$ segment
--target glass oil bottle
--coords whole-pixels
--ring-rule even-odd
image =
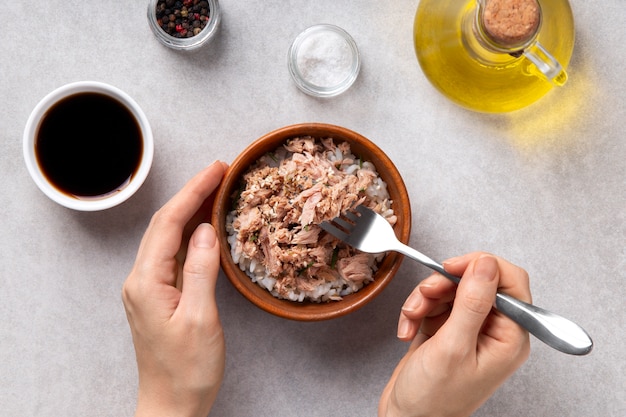
[[[514,111],[534,103],[555,87],[563,85],[567,79],[566,69],[572,54],[574,43],[574,25],[572,12],[568,0],[421,0],[416,13],[414,25],[414,46],[419,63],[428,80],[442,93],[456,103],[469,109],[482,112],[497,113]],[[530,23],[519,37],[514,30],[521,20],[523,24]],[[526,7],[534,14],[530,17],[520,15]]]

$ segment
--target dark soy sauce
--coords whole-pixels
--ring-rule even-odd
[[[37,161],[47,179],[59,190],[69,195],[77,197],[94,197],[105,196],[123,187],[138,170],[143,149],[141,130],[134,116],[127,107],[115,99],[101,93],[85,92],[66,97],[50,108],[40,123],[35,144]]]

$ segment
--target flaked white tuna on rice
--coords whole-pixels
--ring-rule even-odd
[[[344,296],[357,291],[372,280],[383,255],[366,254],[352,248],[323,231],[318,225],[323,221],[332,219],[355,205],[364,205],[381,214],[394,226],[396,221],[386,184],[379,176],[373,163],[362,160],[351,152],[349,142],[334,143],[332,138],[298,137],[287,141],[285,145],[261,157],[244,176],[232,210],[227,216],[226,227],[233,260],[251,279],[276,297],[296,301],[321,302],[339,300]]]

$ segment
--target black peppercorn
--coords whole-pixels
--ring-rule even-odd
[[[210,18],[210,10],[208,2],[203,0],[158,0],[155,10],[158,26],[169,35],[174,37],[183,38],[195,36],[201,32],[207,24]]]

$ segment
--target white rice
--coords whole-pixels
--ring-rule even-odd
[[[349,281],[340,277],[333,281],[326,281],[319,285],[312,291],[291,291],[285,296],[278,293],[275,288],[277,279],[271,276],[265,266],[254,259],[247,258],[244,253],[236,250],[238,237],[238,233],[233,226],[233,221],[237,215],[236,208],[228,214],[226,220],[226,229],[228,233],[228,241],[231,247],[231,255],[235,263],[257,284],[270,292],[273,296],[297,302],[309,301],[316,302],[336,301],[359,290],[374,279],[364,282],[357,282]],[[347,158],[353,159],[354,163],[341,168],[343,175],[356,175],[359,170],[364,169],[376,172],[376,177],[372,185],[363,190],[364,195],[375,204],[374,210],[388,219],[391,224],[395,223],[395,217],[386,183],[381,179],[372,163],[368,161],[360,161],[354,154],[343,154],[339,148],[333,153],[327,153],[328,159],[333,162],[343,161]],[[269,166],[276,166],[283,159],[291,158],[291,153],[285,151],[282,147],[268,157],[267,155],[262,158]],[[384,259],[384,254],[376,254],[368,257],[368,264],[372,271],[372,278],[378,268],[378,264]]]

